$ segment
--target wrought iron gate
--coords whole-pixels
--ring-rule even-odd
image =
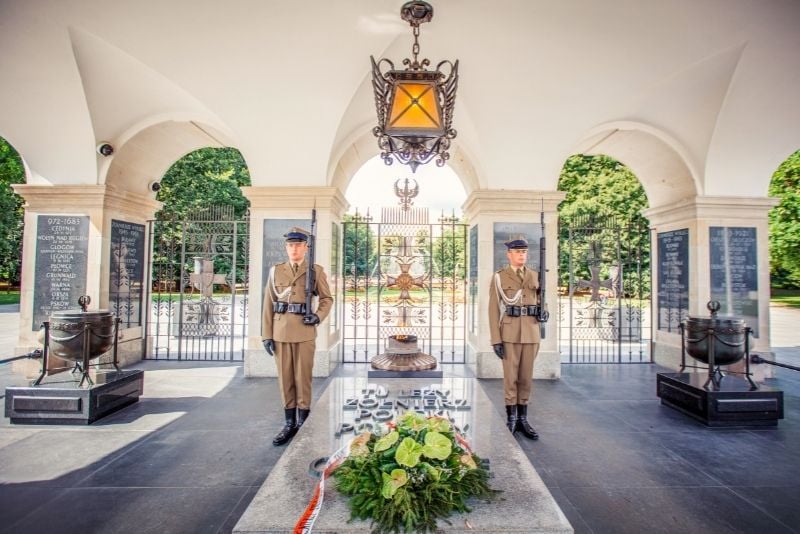
[[[157,220],[149,221],[151,277],[148,296],[149,310],[145,327],[145,359],[199,360],[243,360],[247,337],[249,222],[248,216],[240,220],[234,220],[232,206],[210,208],[185,221]]]
[[[563,363],[651,363],[651,345],[649,235],[647,226],[637,221],[622,221],[612,216],[578,217],[561,226],[559,248],[560,271],[559,312],[559,343]]]
[[[344,289],[342,362],[369,362],[371,358],[384,352],[386,341],[390,335],[416,335],[421,351],[435,356],[441,363],[464,363],[466,347],[466,303],[467,297],[466,262],[467,227],[454,217],[442,217],[438,224],[385,222],[372,224],[370,218],[357,215],[344,223],[344,254],[343,269]],[[409,208],[406,215],[407,220],[427,221],[427,209],[424,216],[415,208]],[[382,219],[386,221],[389,210],[385,208]]]

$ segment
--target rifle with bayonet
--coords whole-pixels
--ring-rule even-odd
[[[303,317],[303,323],[307,325],[314,325],[319,323],[320,319],[313,310],[312,305],[316,284],[316,273],[314,269],[316,248],[316,209],[313,207],[312,212],[310,234],[308,238],[307,269],[305,284],[305,313]]]
[[[543,323],[547,322],[549,318],[549,311],[547,310],[546,297],[546,245],[543,204],[540,217],[541,235],[539,245],[539,271],[538,308],[536,317],[542,328],[542,334],[544,334],[544,327]]]

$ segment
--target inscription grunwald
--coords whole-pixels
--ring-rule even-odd
[[[78,308],[77,299],[86,292],[86,279],[88,260],[89,216],[38,215],[37,225],[33,318],[32,330],[37,331],[53,312]]]

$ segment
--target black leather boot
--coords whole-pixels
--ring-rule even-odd
[[[298,408],[297,428],[299,429],[303,424],[308,417],[310,413],[310,409],[302,409]]]
[[[294,407],[290,409],[285,409],[285,425],[274,438],[272,442],[275,446],[285,445],[297,432],[298,428],[296,420],[296,411]]]
[[[517,425],[517,405],[506,405],[507,423],[507,427],[512,434],[513,434],[516,429]]]
[[[522,432],[524,436],[532,440],[538,440],[539,436],[535,429],[531,426],[527,420],[527,405],[517,405],[517,412],[516,429]]]

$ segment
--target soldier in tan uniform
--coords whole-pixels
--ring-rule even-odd
[[[262,334],[264,347],[270,355],[275,355],[279,384],[285,412],[285,425],[272,441],[274,445],[283,445],[295,435],[310,413],[312,375],[317,325],[327,317],[333,302],[325,272],[320,265],[313,265],[316,281],[313,293],[318,305],[316,310],[306,310],[305,287],[308,267],[305,259],[308,248],[309,232],[294,226],[285,236],[288,261],[271,267],[264,295]]]
[[[508,427],[511,432],[520,431],[530,439],[537,440],[539,436],[527,420],[527,405],[531,395],[533,367],[540,343],[540,330],[536,315],[538,300],[538,273],[526,267],[528,244],[523,238],[505,242],[509,265],[497,271],[492,277],[489,294],[489,318],[491,341],[495,354],[502,359],[504,379],[504,394]]]

